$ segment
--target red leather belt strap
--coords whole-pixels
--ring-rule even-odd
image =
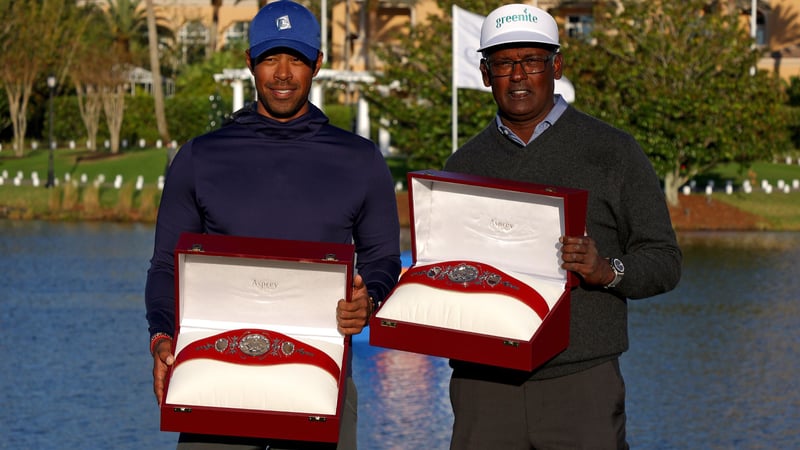
[[[542,296],[535,289],[513,277],[508,275],[494,267],[486,264],[469,261],[448,261],[440,263],[411,267],[401,279],[399,285],[405,283],[416,283],[453,291],[461,291],[469,293],[492,293],[508,295],[521,301],[530,307],[543,319],[549,311],[549,306]]]
[[[325,370],[338,380],[340,373],[339,365],[326,353],[312,346],[300,342],[286,335],[272,331],[253,329],[238,329],[228,331],[195,341],[182,349],[175,358],[174,366],[191,359],[210,359],[246,365],[307,364],[317,366]]]

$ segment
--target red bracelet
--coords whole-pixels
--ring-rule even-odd
[[[329,355],[314,347],[300,342],[285,335],[272,331],[252,329],[232,330],[195,341],[182,349],[176,357],[174,367],[185,361],[193,359],[210,359],[240,364],[257,365],[289,364],[294,363],[315,365],[325,370],[335,378],[339,378],[340,370],[338,365]]]
[[[496,268],[489,265],[470,261],[449,261],[435,264],[411,267],[401,279],[400,284],[404,282],[412,282],[449,290],[456,291],[505,294],[520,300],[531,308],[543,319],[549,313],[549,306],[543,297],[533,288],[517,279],[506,274]]]
[[[154,355],[155,349],[156,344],[162,340],[166,339],[172,342],[172,337],[166,333],[160,332],[151,336],[150,345],[150,351],[151,355]]]

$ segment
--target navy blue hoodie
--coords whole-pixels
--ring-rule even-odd
[[[174,249],[180,233],[187,232],[340,243],[355,243],[358,273],[364,278],[370,295],[377,301],[383,300],[395,284],[400,272],[399,227],[393,181],[382,154],[371,141],[333,126],[319,109],[309,103],[309,113],[287,123],[278,122],[257,113],[251,106],[236,113],[230,123],[220,129],[190,140],[178,152],[168,171],[157,220],[154,251],[148,272],[145,296],[150,335],[161,332],[174,336]]]

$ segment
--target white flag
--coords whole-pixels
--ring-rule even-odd
[[[485,17],[465,10],[453,4],[453,71],[453,83],[456,88],[474,89],[490,92],[492,88],[484,86],[479,66],[481,55],[477,50],[480,46],[480,37],[481,27]],[[564,75],[559,79],[555,81],[554,93],[562,95],[567,102],[572,103],[576,97],[573,85]]]
[[[477,50],[480,45],[480,34],[484,16],[470,12],[453,5],[453,65],[454,69],[453,80],[456,88],[461,88],[491,91],[489,87],[484,86],[479,66],[481,55]]]

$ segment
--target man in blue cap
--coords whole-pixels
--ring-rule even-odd
[[[345,336],[360,333],[374,310],[394,286],[400,273],[399,226],[393,180],[381,153],[373,142],[331,125],[325,114],[307,100],[313,79],[321,68],[320,25],[307,8],[288,0],[282,0],[265,5],[252,20],[246,62],[254,78],[258,101],[234,114],[230,122],[218,130],[188,141],[178,152],[168,172],[157,220],[154,251],[146,283],[146,305],[153,358],[154,393],[159,402],[163,400],[165,377],[173,361],[173,339],[175,330],[174,269],[174,248],[181,232],[189,232],[325,242],[356,243],[357,263],[351,302],[339,301],[335,311],[339,332]],[[313,443],[281,442],[181,433],[178,449],[324,448]],[[356,391],[349,372],[339,442],[331,448],[356,449]]]

